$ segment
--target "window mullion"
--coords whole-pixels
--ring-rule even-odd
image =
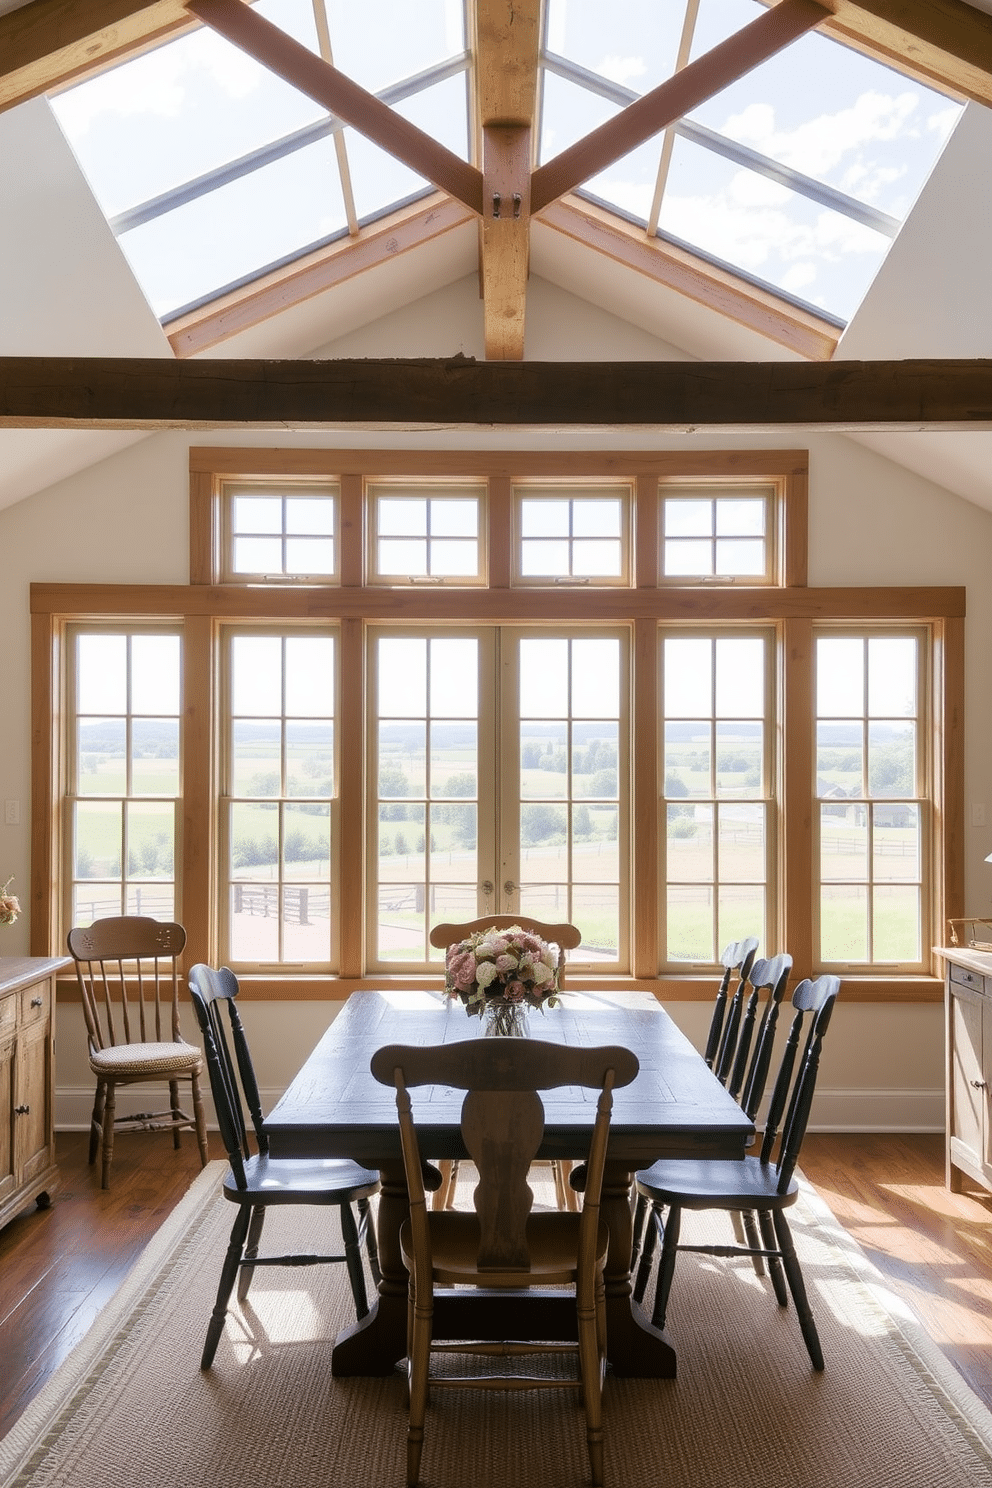
[[[796,978],[807,976],[813,971],[814,933],[818,939],[819,909],[818,875],[814,871],[820,840],[819,806],[815,789],[816,719],[813,678],[813,622],[804,618],[785,621],[781,649],[781,694],[780,715],[782,736],[778,871],[779,945],[792,954]]]

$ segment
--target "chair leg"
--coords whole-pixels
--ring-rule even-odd
[[[664,1224],[662,1218],[662,1205],[651,1203],[644,1221],[640,1258],[636,1273],[633,1293],[634,1301],[641,1302],[645,1294],[653,1262],[657,1239],[664,1234]]]
[[[103,1118],[102,1164],[101,1185],[102,1189],[110,1189],[110,1171],[113,1153],[116,1104],[116,1088],[113,1080],[106,1082],[106,1091]]]
[[[681,1210],[674,1206],[670,1206],[665,1220],[661,1254],[657,1274],[654,1304],[651,1321],[654,1326],[660,1329],[664,1329],[667,1312],[667,1305],[675,1268],[681,1222]]]
[[[101,1144],[103,1128],[105,1117],[106,1091],[106,1082],[99,1080],[96,1087],[91,1123],[88,1160],[90,1165],[94,1163]]]
[[[407,1488],[417,1488],[423,1447],[424,1427],[428,1394],[430,1349],[432,1329],[432,1294],[428,1291],[428,1302],[422,1303],[411,1278],[410,1322],[408,1347],[409,1415],[407,1447]]]
[[[202,1371],[211,1367],[225,1323],[228,1303],[236,1280],[251,1215],[248,1207],[239,1207],[232,1229],[223,1265],[215,1303],[209,1323],[200,1365]]]
[[[376,1229],[376,1218],[372,1210],[368,1199],[361,1199],[356,1202],[360,1218],[359,1228],[360,1236],[364,1239],[373,1281],[376,1288],[380,1285],[382,1278],[378,1257]]]
[[[798,1259],[787,1220],[782,1210],[774,1210],[772,1217],[785,1271],[794,1302],[802,1333],[814,1370],[821,1372],[824,1368],[824,1360],[815,1324],[812,1315]]]
[[[345,1258],[357,1317],[360,1321],[369,1311],[362,1257],[362,1248],[354,1214],[350,1203],[344,1203],[339,1206],[340,1218],[345,1251]]]
[[[597,1487],[603,1483],[602,1368],[602,1362],[599,1345],[598,1312],[596,1295],[589,1299],[577,1304],[577,1324],[582,1394],[586,1418],[587,1440],[592,1482]],[[602,1277],[598,1277],[597,1291],[603,1289]]]
[[[644,1227],[647,1216],[648,1202],[646,1196],[637,1192],[632,1222],[632,1236],[631,1275],[636,1271],[640,1250],[644,1240]]]
[[[196,1134],[198,1143],[201,1161],[201,1167],[205,1167],[209,1161],[207,1122],[198,1073],[194,1072],[191,1078],[191,1095]]]
[[[768,1270],[778,1304],[783,1307],[788,1306],[788,1293],[779,1256],[775,1255],[768,1258]],[[767,1211],[759,1211],[757,1215],[765,1250],[777,1250],[777,1240],[771,1214]]]
[[[441,1183],[433,1195],[431,1207],[437,1210],[452,1208],[455,1188],[457,1182],[458,1162],[445,1160],[438,1163],[438,1167],[441,1174]]]
[[[265,1218],[265,1206],[257,1205],[252,1209],[246,1238],[239,1264],[237,1294],[239,1302],[245,1300],[254,1274],[254,1267],[246,1263],[254,1260],[257,1256]]]
[[[746,1240],[746,1244],[753,1252],[762,1249],[762,1238],[759,1234],[758,1228],[753,1211],[742,1211],[739,1216]],[[752,1254],[751,1259],[754,1271],[757,1276],[763,1277],[765,1273],[764,1258],[758,1254]]]
[[[169,1082],[170,1100],[170,1107],[174,1121],[182,1114],[180,1105],[179,1082],[174,1080]],[[173,1128],[173,1143],[175,1151],[180,1149],[180,1128],[177,1123]]]

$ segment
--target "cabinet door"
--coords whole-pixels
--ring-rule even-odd
[[[14,1069],[14,1170],[18,1182],[29,1181],[35,1174],[44,1170],[51,1160],[48,1067],[50,1023],[46,1020],[21,1031],[18,1041]]]
[[[951,1137],[956,1137],[978,1163],[987,1161],[986,1106],[983,1066],[983,1027],[985,1011],[983,998],[955,991],[950,1002],[952,1125]]]
[[[0,1203],[12,1192],[15,1186],[14,1161],[14,1138],[13,1125],[16,1119],[13,1114],[14,1098],[14,1062],[15,1042],[13,1036],[0,1040]]]

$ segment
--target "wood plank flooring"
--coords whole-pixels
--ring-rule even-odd
[[[57,1147],[63,1182],[47,1212],[29,1208],[0,1231],[0,1435],[4,1434],[98,1314],[143,1247],[199,1171],[198,1153],[190,1138],[174,1153],[169,1133],[120,1136],[115,1151],[112,1189],[99,1189],[99,1168],[87,1166],[85,1134],[60,1134]],[[852,1232],[898,1294],[914,1308],[939,1346],[984,1402],[992,1409],[992,1196],[981,1194],[950,1195],[943,1183],[943,1142],[939,1136],[808,1135],[801,1164],[842,1223]]]

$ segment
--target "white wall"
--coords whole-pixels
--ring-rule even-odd
[[[980,914],[992,896],[992,875],[982,860],[992,848],[992,765],[986,745],[992,727],[989,683],[984,651],[992,617],[988,578],[992,515],[842,436],[818,435],[807,440],[652,437],[651,431],[635,430],[608,439],[601,431],[556,430],[479,436],[459,431],[311,436],[257,431],[248,436],[160,434],[146,439],[42,492],[0,511],[0,633],[4,663],[3,709],[0,715],[0,799],[20,802],[20,825],[0,824],[0,883],[11,872],[25,895],[28,887],[30,770],[31,765],[28,588],[30,581],[187,582],[187,451],[190,443],[442,447],[597,448],[808,446],[811,454],[810,579],[811,584],[951,584],[967,586],[969,611],[967,657],[967,799],[987,805],[990,828],[967,829],[968,908]],[[842,1004],[826,1047],[816,1114],[820,1126],[931,1129],[941,1126],[943,1104],[941,1007]],[[462,281],[325,350],[330,355],[423,355],[475,350],[482,321],[474,281]],[[558,326],[568,324],[568,356],[593,359],[672,358],[674,349],[540,281],[533,284],[532,357],[550,358]],[[246,1011],[267,1099],[278,1093],[304,1058],[335,1009],[329,1004],[249,1004]],[[68,1003],[59,1008],[57,1065],[58,1119],[63,1125],[86,1121],[91,1094],[79,1008]],[[704,1031],[707,1008],[683,1003],[671,1009],[694,1038]],[[21,954],[28,950],[28,917],[0,934],[3,952]]]

